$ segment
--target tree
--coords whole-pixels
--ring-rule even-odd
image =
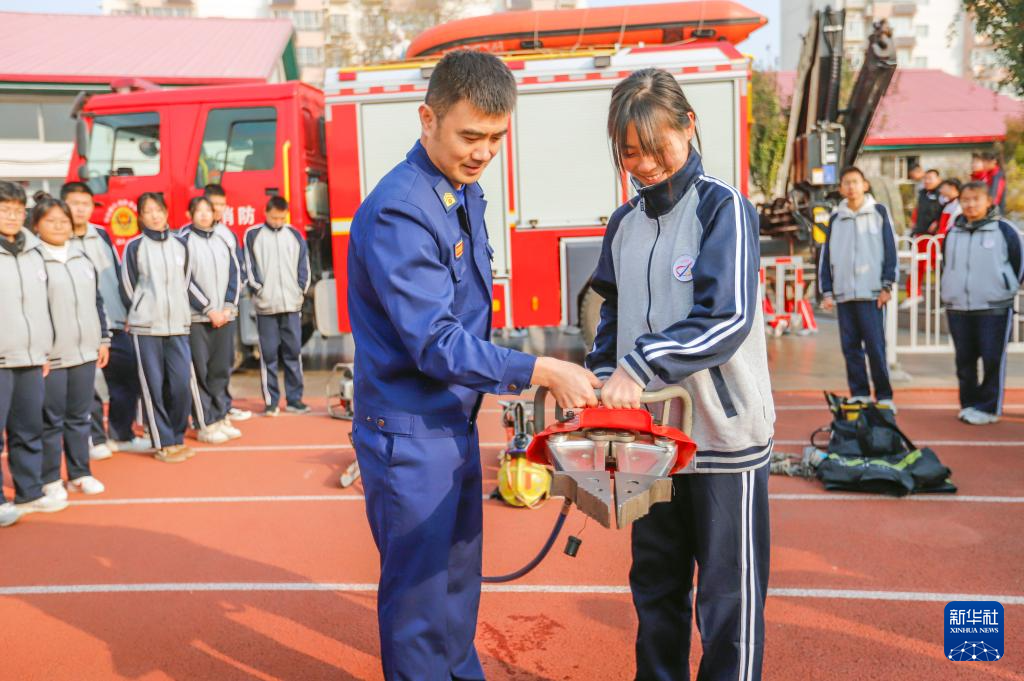
[[[758,186],[767,198],[771,199],[775,179],[785,151],[787,131],[787,122],[780,104],[776,76],[773,72],[754,71],[752,82],[752,118],[750,165],[753,182]]]
[[[1008,81],[1020,95],[1024,95],[1024,3],[1019,0],[964,0],[964,8],[975,21],[977,32],[991,40],[1009,74]]]

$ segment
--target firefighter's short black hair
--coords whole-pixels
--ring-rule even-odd
[[[279,195],[275,195],[270,197],[265,206],[265,212],[268,212],[272,210],[285,211],[289,209],[288,201]]]
[[[461,100],[466,100],[475,108],[486,115],[498,116],[510,114],[515,106],[517,88],[515,78],[505,63],[492,54],[475,50],[456,50],[446,54],[435,67],[431,75],[425,101],[440,119]]]

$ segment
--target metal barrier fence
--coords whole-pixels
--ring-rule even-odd
[[[760,280],[763,310],[766,326],[770,332],[777,336],[795,329],[801,335],[816,333],[818,328],[811,305],[806,296],[805,269],[803,258],[799,256],[788,256],[784,257],[761,257]]]
[[[936,236],[917,237],[899,236],[897,240],[899,284],[886,308],[886,347],[888,363],[894,367],[900,354],[920,354],[953,353],[953,347],[945,322],[945,314],[941,299],[941,277],[942,255],[941,240]],[[1024,307],[1024,290],[1017,296],[1008,352],[1024,352],[1024,316],[1020,315]],[[907,298],[900,302],[900,291],[908,291]]]

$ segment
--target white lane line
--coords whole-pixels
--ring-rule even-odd
[[[959,404],[907,404],[899,403],[897,407],[899,411],[957,411],[961,408]],[[828,408],[826,404],[814,405],[781,405],[775,404],[775,411],[818,411],[827,412]],[[1024,409],[1024,404],[1004,404],[1004,410],[1011,410]]]
[[[319,495],[268,495],[185,497],[152,497],[72,500],[70,506],[109,506],[177,504],[224,503],[326,502],[361,502],[365,499],[363,495],[338,493]],[[935,494],[913,495],[899,498],[887,495],[869,494],[789,493],[771,493],[768,498],[773,501],[812,501],[819,502],[891,500],[895,501],[980,503],[999,504],[1024,504],[1024,496],[988,496]],[[485,500],[490,499],[489,494],[485,494],[481,497]]]
[[[1009,447],[1024,448],[1024,441],[989,441],[967,440],[919,440],[915,439],[914,443],[919,446],[952,446],[975,447]],[[791,446],[796,445],[801,446],[810,444],[808,439],[793,440],[777,439],[773,441],[777,445]]]
[[[345,592],[374,593],[379,587],[374,583],[328,583],[282,582],[257,583],[243,582],[200,582],[196,583],[164,583],[33,585],[0,587],[0,596],[64,595],[83,594],[146,593],[243,592]],[[1008,595],[891,591],[834,589],[769,588],[768,597],[785,598],[811,598],[868,601],[934,602],[995,600],[1005,605],[1024,605],[1024,595]],[[483,591],[494,593],[595,594],[629,594],[629,586],[611,585],[532,585],[501,584],[497,585],[483,585]]]

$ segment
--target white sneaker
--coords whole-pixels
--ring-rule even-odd
[[[920,296],[914,296],[906,298],[899,306],[899,309],[903,310],[907,310],[916,307],[924,299]]]
[[[962,418],[963,421],[971,425],[987,425],[997,423],[999,420],[999,416],[975,409],[968,409]]]
[[[229,440],[240,438],[242,435],[242,431],[233,426],[228,419],[225,419],[213,425],[215,427],[227,436]]]
[[[66,509],[69,502],[65,499],[58,499],[44,494],[44,495],[30,502],[15,505],[17,510],[22,514],[37,513],[53,513]]]
[[[22,514],[22,513],[14,504],[7,502],[0,504],[0,527],[7,527],[12,525],[18,521]]]
[[[112,449],[105,443],[100,443],[102,444],[92,446],[89,453],[91,461],[99,461],[108,459],[112,457],[113,453]]]
[[[212,424],[203,430],[199,431],[197,439],[201,442],[209,444],[221,444],[228,441],[228,435],[218,428],[216,424]]]
[[[227,414],[229,418],[236,421],[244,421],[249,419],[253,416],[251,411],[232,407]]]
[[[967,414],[971,412],[976,411],[971,406],[967,408],[962,408],[958,413],[958,420],[964,421]]]
[[[66,489],[62,480],[58,480],[50,483],[43,484],[42,489],[44,495],[59,500],[66,501],[68,498],[68,494]]]
[[[112,452],[132,452],[139,453],[152,451],[154,448],[151,442],[148,438],[135,437],[129,441],[108,441],[108,445]]]
[[[847,401],[852,404],[854,403],[861,404],[868,404],[872,401],[870,396],[853,396]]]
[[[97,479],[91,476],[84,476],[70,481],[69,480],[68,487],[70,491],[87,495],[96,495],[105,492],[105,486]]]

